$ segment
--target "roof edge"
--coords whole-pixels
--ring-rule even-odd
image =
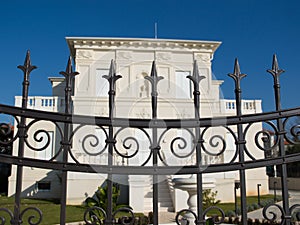
[[[94,45],[100,47],[98,46],[103,46],[116,47],[124,45],[141,46],[146,45],[149,47],[158,48],[162,46],[169,47],[183,47],[189,49],[194,49],[195,51],[203,49],[210,50],[213,54],[220,45],[221,45],[221,41],[194,40],[172,39],[165,39],[143,38],[131,38],[109,37],[65,37],[67,42],[72,56],[74,56],[75,52],[75,45],[79,46],[83,46],[90,47]]]

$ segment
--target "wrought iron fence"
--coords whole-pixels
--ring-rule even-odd
[[[237,116],[210,118],[202,118],[200,114],[200,83],[205,77],[199,75],[196,60],[194,63],[193,74],[186,77],[193,82],[194,118],[188,119],[165,119],[157,117],[158,101],[157,83],[164,78],[157,74],[155,61],[153,61],[151,75],[144,78],[151,83],[151,119],[119,118],[115,117],[116,81],[122,77],[116,74],[115,64],[112,60],[108,75],[103,76],[109,83],[108,101],[109,107],[109,117],[95,117],[72,114],[72,103],[71,99],[74,77],[79,74],[73,71],[71,58],[69,59],[66,71],[60,73],[65,77],[66,84],[65,91],[65,113],[58,113],[27,109],[28,101],[29,75],[36,67],[31,65],[30,56],[28,51],[24,65],[18,66],[24,73],[22,100],[22,107],[14,107],[0,104],[0,113],[14,116],[17,130],[13,138],[7,142],[0,141],[1,145],[18,141],[18,155],[10,155],[0,154],[0,163],[7,163],[17,166],[17,176],[15,196],[15,204],[13,212],[5,208],[0,209],[10,217],[10,221],[5,221],[4,217],[0,217],[0,225],[9,223],[15,225],[24,223],[23,213],[35,211],[39,218],[29,217],[27,223],[32,224],[43,224],[43,213],[36,207],[20,209],[23,177],[23,167],[31,167],[62,171],[60,224],[65,224],[66,210],[67,188],[68,181],[67,176],[68,172],[101,173],[107,174],[108,205],[106,210],[98,207],[89,208],[83,216],[86,224],[116,224],[116,216],[119,211],[128,212],[132,218],[128,220],[120,220],[122,224],[134,224],[134,215],[132,210],[128,208],[123,208],[114,212],[112,199],[113,191],[112,175],[116,174],[139,175],[151,175],[153,179],[153,224],[159,224],[158,211],[158,175],[168,175],[195,174],[197,183],[197,212],[188,209],[178,212],[175,219],[177,224],[181,224],[185,213],[192,215],[195,224],[205,224],[210,210],[215,209],[219,211],[221,219],[217,222],[214,218],[213,223],[222,223],[225,215],[222,209],[213,206],[203,210],[203,174],[217,172],[238,171],[240,180],[241,212],[242,224],[247,224],[246,171],[250,169],[275,165],[281,169],[282,206],[275,203],[265,206],[263,212],[265,219],[271,222],[277,221],[281,224],[290,224],[293,211],[300,208],[299,204],[289,205],[289,198],[287,182],[287,164],[300,161],[300,153],[285,155],[285,141],[293,145],[299,139],[300,131],[299,123],[287,128],[288,121],[293,117],[300,116],[300,108],[281,110],[279,75],[285,71],[279,69],[276,57],[274,55],[272,69],[267,71],[274,77],[274,87],[276,110],[271,112],[246,115],[242,115],[241,80],[247,75],[240,73],[239,62],[235,60],[234,72],[228,75],[235,81],[235,98],[234,107]],[[76,158],[72,144],[74,137],[79,130],[90,125],[96,126],[105,134],[102,141],[93,134],[86,134],[83,142],[89,138],[94,138],[97,142],[103,141],[103,149],[93,154],[82,143],[82,148],[87,155],[100,156],[106,154],[107,164],[83,163]],[[42,142],[36,135],[44,133],[47,140],[42,147],[36,148],[28,139],[29,130],[39,121],[48,121],[54,124],[60,137],[60,146],[55,155],[49,160],[31,158],[24,155],[25,146],[33,151],[44,151],[50,143],[50,135],[42,128],[35,131],[33,141]],[[192,147],[188,154],[179,154],[177,148],[181,149],[189,142],[183,137],[173,137],[168,150],[174,157],[190,159],[193,154],[194,158],[188,165],[168,165],[161,151],[162,137],[171,129],[183,129],[192,137]],[[117,145],[117,136],[124,130],[129,128],[136,129],[143,133],[148,141],[150,146],[147,159],[139,165],[114,164],[114,157],[117,156],[125,160],[131,158],[140,153],[139,139],[131,135],[125,138],[122,145]],[[208,130],[215,127],[222,127],[231,135],[235,143],[235,150],[231,159],[227,162],[208,165],[204,165],[203,155],[220,156],[226,151],[226,140],[217,134],[206,137]],[[266,130],[256,130],[254,137],[256,147],[264,152],[278,149],[278,155],[270,158],[257,158],[247,146],[247,136],[254,123],[267,123],[273,130],[273,136]],[[275,207],[279,209],[281,216],[274,213],[267,214],[271,207]],[[211,152],[208,145],[218,148],[217,152]],[[135,150],[128,142],[129,140],[135,143]],[[182,145],[174,145],[179,141]],[[132,151],[124,151],[119,148]],[[271,140],[274,135],[274,141]]]

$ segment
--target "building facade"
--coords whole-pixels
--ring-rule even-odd
[[[212,62],[214,54],[221,43],[212,41],[171,40],[161,39],[101,38],[94,38],[68,37],[67,41],[71,54],[75,61],[75,70],[80,73],[74,80],[74,93],[72,99],[73,114],[82,115],[108,116],[108,81],[102,77],[108,74],[111,60],[115,61],[118,73],[123,77],[116,82],[116,99],[115,116],[123,118],[151,118],[151,90],[150,83],[144,78],[150,76],[152,63],[155,60],[158,75],[163,77],[158,86],[158,118],[165,119],[185,119],[194,117],[193,98],[193,88],[190,80],[185,77],[192,74],[194,61],[197,61],[200,75],[205,77],[200,84],[200,112],[201,118],[232,116],[236,113],[235,100],[223,99],[220,87],[223,81],[214,79],[212,72]],[[74,135],[72,141],[72,155],[69,159],[81,163],[106,164],[107,158],[105,127],[90,126],[86,127],[73,127],[77,131]],[[143,165],[149,155],[149,143],[143,131],[132,129],[119,130],[116,146],[119,154],[114,154],[114,165]],[[161,153],[167,165],[183,165],[192,164],[195,156],[192,140],[187,130],[171,130],[164,134],[161,143]],[[60,198],[60,172],[31,168],[25,168],[23,195],[27,197],[40,198]],[[138,176],[116,176],[113,179],[123,185],[123,201],[128,203],[136,212],[144,212],[151,211],[151,189],[152,177]],[[44,145],[50,140],[45,151],[25,151],[28,157],[44,159],[50,159],[56,154],[60,147],[60,133],[55,124],[41,121],[33,124],[29,134],[28,143],[34,143],[33,149]],[[96,189],[107,179],[105,174],[89,174],[68,172],[68,204],[75,204],[82,203],[87,196],[92,196]],[[203,165],[207,167],[211,164],[229,162],[233,157],[235,150],[235,143],[231,134],[222,127],[216,127],[207,132],[206,141],[208,152],[218,151],[218,140],[211,140],[213,144],[209,144],[211,136],[215,135],[225,140],[227,144],[224,153],[217,156],[203,154]],[[160,177],[160,210],[177,211],[187,207],[184,199],[187,199],[187,193],[175,188],[172,179],[180,176],[169,175]],[[53,96],[49,97],[35,96],[29,98],[28,108],[58,112],[64,112],[64,77],[48,78],[52,84]],[[234,200],[234,182],[240,178],[238,172],[226,172],[204,176],[204,186],[207,180],[207,187],[218,191],[217,198],[225,202]],[[261,184],[261,193],[268,193],[268,182],[264,167],[247,171],[247,194],[254,196],[257,192],[257,184]],[[242,100],[243,114],[257,113],[262,112],[260,100]],[[251,132],[246,144],[249,151],[257,158],[264,158],[264,152],[256,148]],[[176,157],[170,150],[171,143],[175,136],[181,137],[176,145],[182,156],[187,155],[189,157]],[[9,196],[14,194],[15,180],[15,168],[13,168],[10,180]],[[134,155],[137,142],[127,137],[132,135],[138,142],[139,154]],[[252,126],[253,132],[263,129],[259,123]],[[21,97],[16,97],[16,106],[20,105]],[[35,133],[42,128],[47,131],[48,135],[41,132]],[[14,151],[17,151],[17,143],[14,143]],[[179,141],[183,139],[188,140],[185,144]],[[41,139],[37,143],[34,138]],[[134,157],[119,157],[125,155]],[[152,132],[147,130],[148,134]]]

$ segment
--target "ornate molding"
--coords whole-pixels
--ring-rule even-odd
[[[100,116],[108,116],[108,112],[107,107],[102,107],[100,110]]]
[[[76,58],[79,59],[92,59],[94,55],[94,52],[90,50],[77,50],[76,54]]]
[[[149,111],[148,111],[144,108],[142,108],[141,111],[136,113],[136,116],[139,118],[145,119],[150,118],[150,114]]]
[[[156,59],[160,61],[160,60],[163,61],[171,60],[172,59],[172,55],[171,52],[156,52]]]
[[[130,51],[118,51],[117,54],[117,59],[123,59],[127,60],[132,59],[132,52]]]
[[[190,112],[191,111],[188,111],[185,109],[182,110],[176,113],[177,118],[190,118],[192,116]]]
[[[212,58],[211,54],[207,53],[195,53],[195,59],[198,61],[196,62],[202,63],[200,62],[204,63],[208,63],[211,62]]]

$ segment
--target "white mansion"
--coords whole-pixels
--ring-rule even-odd
[[[201,117],[235,116],[235,100],[221,99],[220,87],[223,81],[213,79],[211,66],[214,53],[221,43],[212,41],[171,40],[163,39],[103,38],[67,37],[67,41],[71,54],[75,61],[76,71],[80,73],[75,79],[72,101],[74,114],[102,116],[108,116],[108,81],[101,77],[108,74],[109,67],[112,59],[116,61],[117,71],[123,77],[116,82],[116,117],[128,118],[151,118],[151,86],[143,77],[150,75],[152,60],[156,61],[158,75],[165,77],[158,85],[158,118],[193,118],[194,114],[191,81],[185,78],[192,73],[194,60],[197,61],[200,75],[206,77],[201,82],[201,93],[200,97]],[[23,196],[37,198],[60,198],[60,171],[53,171],[24,167]],[[136,212],[151,211],[151,176],[133,176],[129,175],[114,178],[128,186],[124,190],[129,204]],[[68,204],[77,204],[83,202],[87,196],[92,196],[96,190],[106,179],[106,175],[100,174],[89,174],[68,172],[68,189],[67,198]],[[53,97],[37,96],[29,97],[28,108],[57,112],[64,112],[64,77],[52,77],[48,79],[52,83]],[[187,193],[174,187],[171,181],[174,176],[165,177],[160,184],[160,210],[179,210],[187,207],[186,203]],[[236,171],[205,175],[204,179],[210,180],[210,187],[218,191],[217,198],[222,200],[222,202],[233,201],[234,191],[234,182],[239,179],[239,173]],[[45,151],[38,152],[25,148],[25,156],[43,159],[49,159],[54,156],[60,144],[58,131],[54,124],[44,121],[32,125],[31,132],[42,127],[50,134],[51,142]],[[86,163],[106,163],[106,156],[104,152],[101,156],[87,155],[82,149],[84,134],[91,132],[103,139],[104,135],[100,129],[94,127],[84,130],[74,135],[72,149],[74,155],[79,162]],[[226,129],[218,128],[211,130],[215,134],[219,134],[227,143],[226,150],[222,155],[215,157],[204,155],[203,162],[205,164],[229,162],[235,151],[234,141]],[[247,194],[254,196],[257,192],[257,184],[261,184],[261,193],[266,193],[268,189],[268,180],[265,174],[265,167],[246,171],[247,185]],[[129,129],[130,134],[141,140],[140,145],[142,151],[134,157],[125,160],[119,157],[114,158],[114,164],[141,165],[147,154],[147,141],[143,138],[143,134]],[[242,114],[258,113],[262,111],[260,100],[242,100]],[[170,165],[186,164],[193,159],[193,155],[187,159],[176,159],[169,152],[163,152],[164,156]],[[179,130],[168,133],[162,143],[168,146],[174,135],[187,137],[189,133]],[[253,141],[248,140],[252,154],[259,158],[265,157],[263,151],[258,150]],[[16,168],[14,166],[9,182],[9,196],[14,194]],[[20,106],[22,97],[16,97],[15,102],[16,106]],[[257,130],[263,128],[259,122],[252,129]],[[14,149],[16,154],[18,143],[14,142]],[[46,143],[34,143],[41,146]],[[122,143],[122,136],[117,143]],[[122,135],[125,139],[127,132]]]

